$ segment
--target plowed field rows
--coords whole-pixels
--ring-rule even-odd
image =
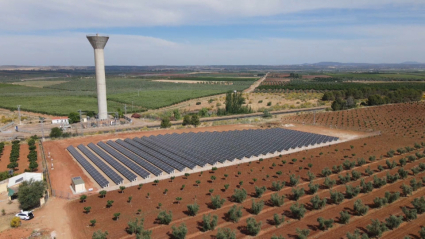
[[[185,224],[187,228],[186,238],[214,238],[218,230],[202,232],[203,215],[209,214],[218,216],[218,228],[229,228],[235,232],[237,238],[251,238],[246,229],[246,220],[251,217],[263,223],[257,238],[270,238],[274,235],[281,235],[287,238],[297,238],[296,229],[309,229],[311,238],[345,238],[347,232],[353,233],[355,229],[367,234],[366,226],[374,219],[384,220],[391,215],[404,215],[400,207],[413,208],[411,200],[425,195],[425,187],[421,187],[406,197],[402,196],[397,200],[380,208],[375,206],[374,201],[375,197],[384,197],[385,192],[402,192],[401,185],[408,184],[414,177],[419,183],[425,175],[425,171],[421,171],[414,175],[411,169],[425,163],[425,158],[419,158],[402,166],[399,160],[411,156],[423,154],[424,149],[421,143],[425,141],[425,118],[425,103],[417,103],[389,105],[337,112],[316,113],[315,120],[318,125],[369,131],[381,131],[380,135],[268,159],[262,161],[221,168],[215,171],[193,174],[187,177],[179,177],[172,180],[161,181],[157,184],[146,184],[140,189],[133,187],[125,189],[123,193],[116,191],[108,192],[105,198],[101,198],[96,195],[89,196],[85,202],[73,201],[68,205],[68,212],[74,232],[73,238],[88,238],[97,230],[108,230],[109,238],[136,237],[125,232],[128,222],[137,218],[144,218],[144,228],[152,231],[151,238],[171,238],[171,227]],[[346,183],[347,185],[358,186],[363,178],[365,183],[374,181],[374,176],[383,179],[387,174],[394,175],[403,167],[409,173],[405,179],[400,179],[380,187],[376,186],[371,192],[361,192],[353,198],[347,198],[345,184],[340,181],[338,175],[345,175],[353,170],[360,172],[360,178]],[[324,186],[325,177],[321,176],[322,169],[340,165],[347,160],[356,162],[355,168],[345,169],[340,173],[332,172],[328,179],[335,179],[337,184],[331,190],[342,192],[345,198],[340,204],[335,204],[330,198],[329,189]],[[418,218],[408,223],[404,220],[398,229],[383,233],[384,238],[402,238],[407,235],[417,236],[425,215],[418,214]],[[306,193],[297,200],[298,204],[304,204],[307,210],[301,220],[295,219],[289,208],[295,203],[292,188],[305,188]],[[313,113],[283,118],[284,123],[298,123],[313,124]],[[236,224],[228,220],[227,213],[233,205],[242,206],[242,217]],[[173,219],[169,225],[158,224],[155,219],[161,210],[172,211]],[[327,199],[327,203],[323,209],[313,211],[310,200],[316,195]],[[234,189],[244,188],[248,193],[247,199],[242,203],[236,203],[232,198]],[[210,208],[211,199],[210,188],[213,196],[218,195],[226,200],[222,208],[215,210]],[[354,203],[360,199],[370,210],[363,216],[357,215],[353,209]],[[334,220],[333,227],[326,231],[319,230],[317,217]],[[285,196],[285,203],[280,207],[273,207],[270,202],[270,196],[275,193]],[[251,210],[252,199],[265,202],[265,206],[258,215],[254,215]],[[317,176],[312,182],[321,186],[315,194],[310,194],[308,174],[309,171]],[[193,217],[188,215],[187,206],[196,202],[199,206],[199,212]],[[339,219],[341,211],[347,211],[352,215],[348,224],[341,224]],[[273,181],[285,181],[287,186],[277,192],[271,190]],[[273,214],[285,215],[285,222],[277,228],[274,224]],[[410,151],[390,157],[388,151],[410,146]],[[295,187],[289,185],[290,174],[300,176],[299,184]],[[255,198],[255,187],[264,187],[268,188],[260,198]],[[387,166],[386,159],[397,164],[392,169]],[[106,200],[114,200],[113,207],[106,208]],[[83,213],[83,207],[92,206],[90,213]],[[118,220],[113,220],[113,214],[118,212],[122,214]],[[365,158],[365,164],[358,166],[357,159]],[[89,226],[90,219],[97,219],[95,227]],[[372,176],[366,175],[365,170],[369,167],[373,172]],[[229,188],[224,191],[224,184],[229,184]],[[375,161],[369,160],[370,156],[375,156]],[[141,215],[136,214],[138,209],[142,211]],[[198,187],[196,180],[201,181]],[[182,198],[178,203],[177,196]],[[130,195],[132,200],[128,202]]]

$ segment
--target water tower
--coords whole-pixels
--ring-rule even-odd
[[[102,120],[108,118],[107,106],[106,87],[105,73],[104,52],[104,48],[109,38],[108,36],[100,36],[98,34],[94,35],[87,35],[87,38],[91,44],[94,49],[95,63],[96,78],[97,88],[98,110],[98,118]]]

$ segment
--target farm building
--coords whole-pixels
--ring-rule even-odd
[[[69,124],[69,118],[67,117],[55,117],[57,118],[52,118],[52,124]]]
[[[73,177],[72,180],[72,189],[73,189],[75,193],[79,193],[84,192],[86,191],[85,186],[85,184],[83,180],[80,176],[76,177]]]
[[[8,179],[7,189],[9,198],[10,201],[12,197],[13,196],[18,192],[19,188],[19,186],[22,182],[27,181],[33,180],[34,181],[43,181],[43,174],[41,173],[34,173],[27,172],[23,173]]]

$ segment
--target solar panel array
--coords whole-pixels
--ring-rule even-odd
[[[103,187],[107,187],[109,186],[109,182],[89,163],[74,147],[70,146],[68,146],[67,149],[71,154],[81,165],[90,175],[103,189]]]
[[[160,176],[164,172],[168,174],[173,174],[176,170],[182,172],[186,169],[192,169],[209,165],[253,157],[260,157],[269,154],[284,153],[284,151],[337,141],[338,137],[334,137],[279,128],[274,128],[270,129],[263,129],[235,131],[215,132],[186,133],[178,134],[177,133],[121,140],[102,142],[97,143],[98,147],[91,142],[88,146],[91,150],[104,160],[126,178],[131,181],[135,180],[136,174],[144,178],[148,178],[150,174]],[[105,172],[105,166],[115,173],[112,169],[103,162],[103,165],[96,160],[102,161],[83,145],[77,147],[100,168]],[[75,151],[77,158],[79,153]]]

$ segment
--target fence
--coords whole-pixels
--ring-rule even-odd
[[[0,128],[0,131],[2,131],[14,125],[14,122],[11,122],[9,123],[4,126]]]
[[[44,149],[43,144],[42,146],[42,142],[40,139],[39,143],[39,147],[42,159],[42,162],[43,176],[46,181],[47,185],[48,194],[51,195],[52,195],[52,187],[49,173],[48,166],[49,166],[46,160]]]

